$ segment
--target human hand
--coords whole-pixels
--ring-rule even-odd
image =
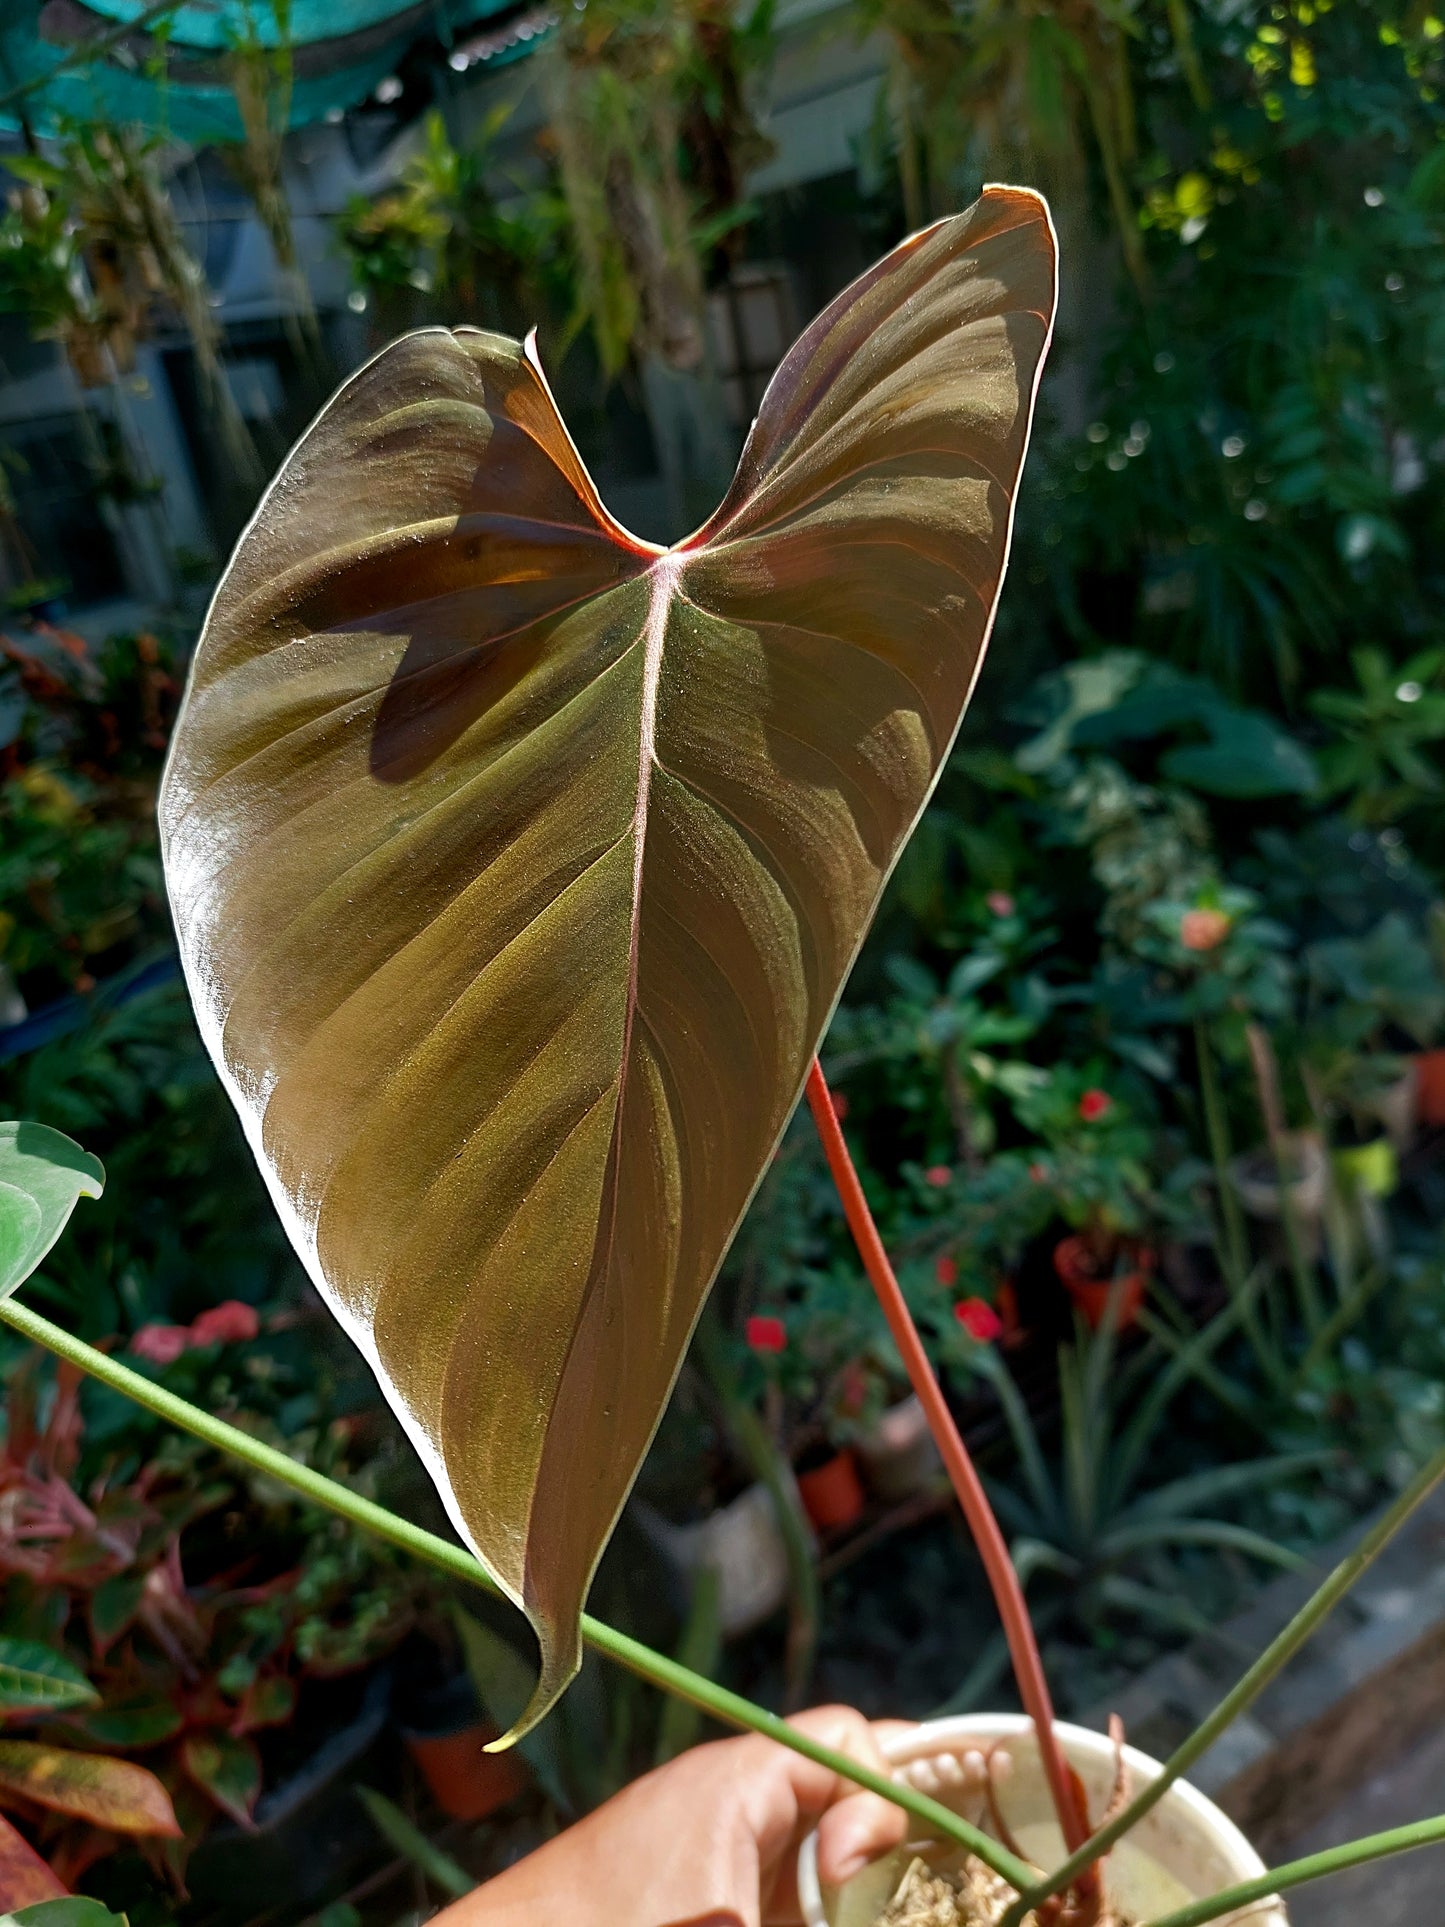
[[[589,1816],[441,1915],[434,1927],[536,1927],[552,1921],[567,1927],[796,1927],[801,1920],[796,1889],[796,1850],[809,1827],[819,1826],[819,1874],[827,1884],[839,1883],[905,1838],[905,1812],[774,1741],[751,1735],[699,1746],[633,1783]],[[882,1772],[887,1770],[877,1743],[899,1723],[871,1724],[851,1708],[833,1706],[802,1713],[789,1722],[808,1736]]]

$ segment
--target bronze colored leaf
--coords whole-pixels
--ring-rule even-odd
[[[151,1771],[133,1762],[26,1741],[0,1739],[0,1804],[14,1796],[111,1830],[135,1834],[177,1837],[180,1832],[167,1790]]]
[[[543,1669],[526,1721],[544,1711],[576,1668],[580,1608],[719,1263],[788,1116],[891,868],[927,799],[959,725],[991,624],[1054,300],[1056,254],[1046,206],[1028,190],[990,188],[973,208],[904,242],[813,321],[774,376],[726,499],[703,530],[666,552],[631,537],[606,513],[557,413],[532,347],[473,330],[427,330],[397,341],[346,384],[288,459],[237,550],[208,617],[167,771],[161,816],[172,899],[197,1014],[300,1255],[376,1372],[429,1465],[458,1528],[537,1629]]]
[[[48,1865],[23,1837],[4,1817],[0,1815],[0,1909],[11,1912],[47,1901],[66,1898],[68,1891]]]

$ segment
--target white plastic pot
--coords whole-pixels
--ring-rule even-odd
[[[859,1441],[857,1449],[870,1490],[882,1501],[897,1502],[914,1496],[942,1472],[941,1461],[924,1410],[916,1395],[911,1395],[883,1412],[875,1425]]]
[[[1240,1830],[1214,1804],[1185,1782],[1178,1782],[1106,1859],[1104,1880],[1111,1899],[1127,1917],[1142,1924],[1267,1870]],[[901,1779],[913,1763],[1005,1742],[1013,1767],[999,1787],[998,1802],[1024,1856],[1044,1869],[1058,1865],[1065,1856],[1030,1721],[1024,1715],[974,1714],[926,1722],[886,1743],[883,1751]],[[799,1852],[798,1885],[807,1927],[870,1927],[897,1888],[910,1856],[906,1848],[867,1869],[826,1901],[818,1882],[816,1834],[810,1834]],[[1069,1762],[1082,1779],[1096,1821],[1102,1814],[1115,1781],[1115,1753],[1107,1737],[1061,1722],[1055,1728]],[[1229,1915],[1224,1927],[1288,1927],[1286,1912],[1276,1897]],[[1160,1773],[1160,1764],[1127,1745],[1123,1751],[1134,1791]]]
[[[697,1522],[675,1525],[641,1502],[634,1499],[634,1514],[646,1535],[671,1563],[687,1586],[701,1569],[709,1569],[718,1577],[718,1628],[726,1640],[742,1635],[764,1621],[786,1601],[791,1580],[787,1549],[772,1496],[760,1482],[747,1488],[735,1499]]]

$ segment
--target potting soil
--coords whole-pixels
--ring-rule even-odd
[[[920,1858],[912,1859],[891,1902],[878,1917],[877,1927],[995,1927],[1015,1897],[1015,1889],[990,1869],[970,1855],[956,1871],[936,1871]],[[1100,1919],[1098,1927],[1131,1927],[1131,1923],[1108,1911]],[[1037,1917],[1031,1912],[1026,1918],[1025,1927],[1037,1927]]]

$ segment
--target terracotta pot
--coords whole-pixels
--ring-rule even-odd
[[[444,1734],[406,1733],[404,1742],[438,1805],[451,1819],[480,1821],[515,1797],[528,1784],[525,1769],[515,1751],[489,1755],[484,1748],[499,1735],[494,1725],[477,1718],[468,1725]]]
[[[1416,1115],[1421,1124],[1430,1128],[1445,1127],[1445,1048],[1419,1054],[1414,1060],[1415,1072]]]
[[[401,1719],[403,1741],[438,1805],[451,1818],[472,1821],[483,1819],[523,1790],[528,1781],[524,1764],[515,1752],[488,1754],[484,1747],[498,1736],[498,1729],[485,1718],[470,1679],[463,1673],[412,1696]]]
[[[798,1489],[805,1511],[817,1531],[839,1530],[856,1522],[865,1509],[865,1497],[858,1473],[857,1461],[851,1448],[844,1448],[820,1466],[798,1475]]]
[[[886,1409],[874,1427],[860,1440],[857,1451],[869,1490],[878,1498],[891,1503],[906,1499],[928,1486],[941,1472],[941,1462],[923,1410],[915,1394]]]
[[[1135,1269],[1115,1278],[1101,1278],[1096,1275],[1086,1239],[1079,1235],[1063,1239],[1055,1248],[1053,1258],[1055,1269],[1071,1300],[1091,1330],[1098,1330],[1103,1324],[1112,1294],[1116,1294],[1116,1330],[1128,1330],[1135,1322],[1143,1303],[1148,1279],[1154,1267],[1154,1254],[1143,1246],[1135,1249]]]
[[[1266,1872],[1263,1862],[1233,1822],[1190,1784],[1180,1780],[1108,1856],[1105,1875],[1107,1896],[1126,1917],[1145,1922]],[[1054,1867],[1064,1856],[1064,1844],[1055,1820],[1030,1722],[1020,1714],[974,1714],[926,1722],[883,1742],[883,1751],[897,1773],[946,1803],[952,1802],[928,1763],[942,1756],[987,1750],[994,1742],[1006,1742],[1013,1769],[997,1796],[1023,1856],[1039,1866]],[[798,1855],[798,1892],[806,1927],[873,1927],[906,1869],[913,1850],[906,1847],[867,1868],[837,1892],[823,1893],[817,1875],[817,1835],[806,1836]],[[1071,1767],[1081,1777],[1093,1815],[1103,1814],[1115,1776],[1113,1744],[1104,1736],[1060,1722],[1055,1729]],[[1289,1927],[1286,1913],[1279,1899],[1270,1899],[1229,1917],[1220,1927],[1266,1927]],[[1126,1745],[1123,1754],[1135,1789],[1159,1776],[1158,1762]],[[980,1814],[969,1809],[966,1816],[985,1825]]]

